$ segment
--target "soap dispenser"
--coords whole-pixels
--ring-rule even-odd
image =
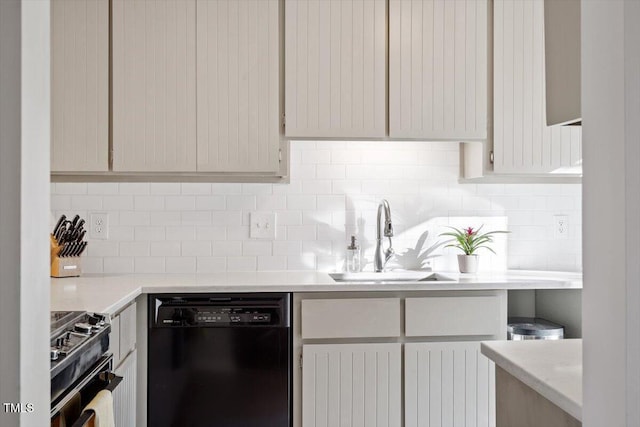
[[[352,235],[350,244],[347,248],[346,261],[346,268],[347,272],[352,273],[360,272],[361,267],[360,256],[360,248],[357,244],[356,237]]]

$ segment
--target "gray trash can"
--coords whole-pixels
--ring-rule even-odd
[[[508,340],[556,340],[564,338],[564,327],[553,322],[540,318],[514,317],[510,317],[508,320],[507,336]]]

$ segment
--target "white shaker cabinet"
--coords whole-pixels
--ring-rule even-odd
[[[51,92],[52,108],[51,125],[52,129],[51,148],[51,171],[59,172],[108,171],[109,125],[109,0],[56,0],[51,3]]]
[[[315,344],[303,346],[302,427],[336,427],[346,425],[354,427],[401,427],[402,408],[401,393],[401,343],[389,343],[387,344]]]
[[[276,173],[279,168],[279,161],[281,110],[280,103],[280,11],[279,0],[197,0],[197,31],[196,35],[197,49],[197,170],[201,172],[249,172]]]
[[[286,116],[285,133],[287,137],[318,137],[378,138],[386,136],[386,58],[387,0],[285,0],[285,102]]]
[[[112,48],[113,170],[119,172],[151,172],[196,171],[196,0],[112,0]]]
[[[389,0],[389,134],[391,138],[406,138],[465,141],[486,139],[487,134],[488,88],[488,53],[487,48],[489,37],[488,21],[489,0]]]
[[[405,409],[405,427],[452,426],[494,427],[496,423],[495,404],[495,365],[481,354],[479,342],[434,342],[430,343],[405,343],[404,384]]]
[[[544,0],[494,0],[494,111],[493,162],[494,172],[508,174],[537,174],[553,172],[572,172],[566,168],[578,166],[582,158],[581,145],[581,126],[546,126],[545,107]]]

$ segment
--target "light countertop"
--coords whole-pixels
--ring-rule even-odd
[[[566,339],[562,340],[493,341],[489,341],[481,343],[481,352],[503,369],[578,420],[582,420],[582,339]]]
[[[452,282],[409,282],[377,284],[365,283],[337,283],[327,273],[311,271],[251,272],[230,272],[215,274],[157,274],[87,275],[75,278],[51,279],[51,310],[82,310],[114,314],[142,293],[241,292],[302,292],[385,291],[463,290],[524,289],[582,289],[582,273],[547,272],[514,270],[505,272],[481,273],[473,275],[443,272]]]

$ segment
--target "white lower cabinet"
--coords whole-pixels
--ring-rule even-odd
[[[480,353],[480,342],[434,342],[432,343],[405,343],[404,389],[405,403],[404,402],[405,427],[452,427],[456,426],[473,427],[494,427],[496,423],[495,410],[495,365]]]
[[[137,381],[136,376],[137,354],[137,350],[133,350],[121,363],[115,371],[116,375],[123,377],[122,381],[114,391],[113,395],[114,403],[114,419],[116,427],[132,427],[136,425],[136,409]]]
[[[401,374],[401,344],[397,343],[379,344],[312,344],[303,346],[302,427],[401,427],[402,421]]]

